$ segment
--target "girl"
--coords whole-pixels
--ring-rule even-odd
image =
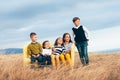
[[[63,41],[61,37],[60,37],[56,39],[53,50],[52,59],[52,63],[53,67],[61,65],[60,64],[60,62],[59,57],[61,59],[62,63],[66,64],[65,63],[65,62],[63,58],[65,57],[60,55],[65,54],[65,47],[63,45]]]
[[[66,50],[66,54],[64,56],[67,61],[72,68],[73,64],[71,63],[73,63],[71,57],[74,57],[73,55],[71,56],[71,48],[73,43],[72,42],[71,37],[69,33],[65,33],[63,36],[63,43],[65,47]],[[74,54],[74,53],[73,52],[73,54]]]
[[[43,53],[42,51],[43,59],[43,65],[51,65],[51,59],[52,49],[50,47],[50,42],[48,41],[44,41],[42,45],[43,47],[43,51],[42,49]]]

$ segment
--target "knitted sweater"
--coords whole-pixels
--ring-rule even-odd
[[[28,45],[27,52],[28,55],[35,54],[35,55],[43,53],[42,52],[42,47],[40,43],[36,42],[37,43],[31,43]]]

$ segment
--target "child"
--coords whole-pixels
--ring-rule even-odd
[[[86,43],[90,40],[88,39],[89,35],[89,32],[87,28],[81,25],[80,24],[80,18],[79,17],[75,17],[73,18],[73,22],[75,26],[75,27],[72,28],[73,32],[73,36],[75,41],[76,46],[78,50],[81,61],[83,65],[84,67],[84,65],[88,65],[89,63],[89,59],[88,55],[87,46],[88,44]],[[74,36],[75,36],[75,37],[74,38]]]
[[[42,47],[43,45],[43,53],[42,51],[43,59],[43,65],[51,65],[51,60],[52,48],[51,50],[49,41],[44,41]],[[47,60],[47,64],[46,62]]]
[[[31,56],[30,60],[31,58],[31,64],[35,63],[37,60],[39,65],[40,65],[42,61],[42,55],[41,57],[42,50],[41,43],[40,45],[37,41],[37,34],[33,32],[31,34],[30,32],[30,37],[32,42],[28,45],[27,52],[27,54]]]
[[[63,42],[61,37],[60,37],[56,39],[53,50],[52,59],[52,64],[54,68],[56,65],[59,66],[60,64],[60,62],[59,57],[62,61],[62,63],[65,63],[65,61],[64,61],[62,56],[61,55],[61,54],[65,54],[65,47],[63,46]],[[56,63],[57,63],[58,64],[56,64]]]
[[[65,33],[63,36],[63,40],[64,46],[66,50],[66,52],[65,57],[71,67],[74,65],[72,65],[71,54],[71,50],[72,42],[71,37],[69,33]]]

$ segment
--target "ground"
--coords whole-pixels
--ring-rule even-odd
[[[28,67],[24,67],[23,62],[23,58],[22,54],[3,55],[0,55],[0,80],[120,80],[120,53],[102,54],[93,53],[89,53],[90,61],[90,65],[83,67],[80,62],[79,57],[77,53],[75,53],[75,65],[73,69],[71,69],[67,67],[60,66],[57,70],[54,70],[49,67],[46,67],[42,69],[31,69]]]

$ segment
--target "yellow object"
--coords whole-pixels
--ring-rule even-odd
[[[37,43],[30,43],[28,46],[27,50],[27,54],[31,55],[30,54],[32,53],[33,54],[38,54],[42,53],[42,47],[40,43],[36,42]]]
[[[60,62],[59,55],[53,55],[52,53],[51,58],[52,66],[55,67],[59,66],[60,64]]]
[[[70,53],[66,53],[68,54],[65,54],[65,57],[67,61],[71,67],[73,66],[72,63],[72,61]]]
[[[28,44],[26,44],[23,49],[23,57],[24,65],[29,65],[30,63],[30,55],[27,54],[27,50]]]
[[[66,55],[60,54],[60,60],[61,60],[63,65],[66,65],[65,56]]]
[[[75,52],[75,47],[74,42],[71,47],[71,51],[70,54],[71,54],[72,66],[74,66],[74,62]]]
[[[26,44],[23,48],[23,57],[24,65],[29,65],[30,63],[30,56],[31,55],[27,54],[27,48],[29,44]],[[67,59],[70,64],[71,61],[71,65],[74,66],[74,51],[75,45],[73,44],[72,43],[70,55],[68,55],[67,54],[64,58],[66,57],[66,61]],[[55,58],[57,59],[53,58],[52,62],[53,60],[53,64],[51,65],[55,66],[56,62],[58,66],[60,63],[60,59],[59,61],[58,56],[50,56],[53,57],[57,57]],[[52,48],[53,44],[53,43],[50,43]],[[69,56],[72,58],[70,59],[69,60]],[[63,61],[62,61],[63,63],[65,62]],[[54,61],[55,60],[57,61]]]
[[[60,55],[60,60],[62,61],[62,65],[63,63],[66,67],[67,62],[72,68],[73,64],[72,66],[72,61],[70,53],[66,53],[65,55],[63,54]]]

